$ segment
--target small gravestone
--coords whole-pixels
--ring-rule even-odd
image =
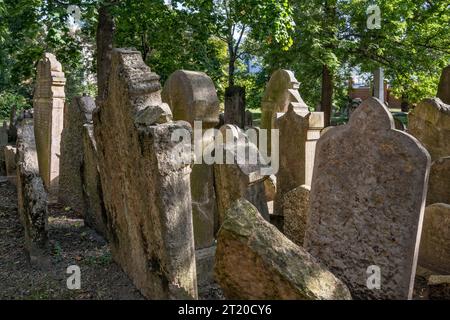
[[[6,171],[6,176],[11,177],[15,177],[17,173],[16,172],[16,160],[17,148],[9,145],[4,147],[4,155]]]
[[[245,87],[233,86],[226,89],[225,96],[225,111],[224,118],[225,124],[235,125],[241,128],[245,128],[246,120],[246,106]]]
[[[435,160],[431,167],[427,200],[427,204],[430,205],[437,203],[445,203],[450,204],[450,156]]]
[[[441,99],[444,103],[449,104],[450,104],[450,65],[443,69],[438,89],[437,97]]]
[[[100,178],[97,149],[97,144],[95,140],[93,125],[90,123],[83,125],[82,138],[83,157],[82,166],[82,190],[85,207],[84,219],[88,225],[94,229],[100,234],[106,238],[108,235],[107,231],[108,219],[104,202],[102,196],[103,192]]]
[[[92,121],[92,113],[96,107],[94,99],[86,96],[87,97],[78,97],[74,98],[71,104],[66,105],[64,112],[64,128],[62,132],[60,167],[59,190],[59,202],[79,213],[84,215],[86,210],[83,195],[82,171],[83,163],[83,125]]]
[[[288,238],[299,246],[303,246],[307,225],[308,213],[310,202],[310,186],[304,185],[296,188],[284,194],[282,201],[282,208],[284,216],[284,223],[283,232]]]
[[[369,98],[353,114],[348,124],[331,129],[318,141],[311,195],[307,229],[305,237],[305,248],[328,267],[330,271],[347,284],[354,298],[361,299],[411,299],[413,287],[426,197],[426,187],[430,165],[430,156],[424,147],[410,135],[395,130],[393,118],[387,107],[375,98]],[[378,291],[377,279],[382,280]]]
[[[450,275],[450,204],[445,204],[439,203],[426,207],[421,242],[419,260],[418,264],[423,267],[436,273]]]
[[[433,161],[437,160],[441,158],[450,156],[450,105],[444,104],[438,97],[433,99],[427,99],[418,104],[416,108],[409,114],[409,121],[408,132],[420,141],[430,153]]]
[[[66,81],[61,65],[53,54],[46,53],[44,58],[39,63],[37,69],[37,74],[36,85],[33,102],[34,108],[34,126],[39,167],[40,174],[49,193],[50,201],[56,200],[59,181],[59,169],[60,149],[61,135],[63,128],[64,107],[65,95],[64,88]]]

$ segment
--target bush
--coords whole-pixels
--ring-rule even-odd
[[[19,94],[13,92],[5,91],[0,93],[0,119],[4,120],[8,120],[10,117],[10,113],[13,107],[16,106],[18,112],[24,109],[28,109],[31,107],[25,97]]]

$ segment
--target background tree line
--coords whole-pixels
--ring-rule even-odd
[[[446,0],[419,1],[415,0],[380,0],[376,1],[348,0],[146,0],[140,1],[126,0],[0,0],[0,118],[6,118],[11,106],[30,107],[37,62],[46,51],[54,53],[63,65],[68,79],[66,89],[68,98],[85,93],[95,95],[95,49],[95,37],[99,6],[109,6],[116,24],[115,47],[133,47],[141,51],[147,64],[165,80],[176,69],[204,71],[213,78],[221,98],[227,86],[237,85],[246,86],[248,108],[259,108],[265,84],[273,71],[279,68],[292,69],[301,83],[300,93],[310,107],[325,111],[330,117],[332,107],[338,109],[347,103],[348,79],[352,71],[369,72],[380,66],[385,68],[386,75],[397,96],[411,103],[435,94],[441,69],[450,62],[450,2]],[[367,29],[367,7],[376,3],[381,11],[381,29]],[[75,31],[68,22],[68,5],[77,5],[81,10],[81,23]],[[248,72],[247,61],[258,62],[256,72]]]

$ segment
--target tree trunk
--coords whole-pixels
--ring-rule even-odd
[[[325,123],[325,127],[331,126],[331,118],[333,99],[333,88],[334,90],[333,76],[331,72],[327,66],[323,64],[322,79],[322,94],[321,109],[320,111],[324,112]]]
[[[230,88],[234,86],[235,84],[235,61],[236,61],[234,57],[230,55],[229,66],[229,76],[228,87]]]

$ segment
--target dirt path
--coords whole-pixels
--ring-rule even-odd
[[[54,207],[50,208],[49,229],[50,247],[52,251],[51,258],[52,266],[49,271],[41,271],[31,268],[26,258],[23,245],[23,230],[18,218],[16,192],[14,187],[8,183],[0,182],[0,299],[93,299],[97,300],[122,299],[143,299],[128,278],[112,260],[110,252],[105,241],[90,229],[84,226],[83,220],[70,212],[65,212],[63,208]],[[65,272],[70,265],[78,265],[81,269],[81,290],[74,291],[67,289],[66,281],[69,276]]]

